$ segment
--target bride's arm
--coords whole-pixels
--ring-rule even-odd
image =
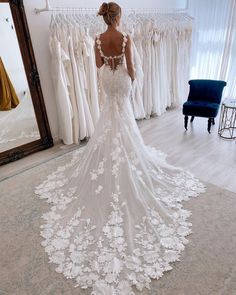
[[[131,40],[129,36],[127,36],[127,41],[125,53],[127,68],[128,73],[131,78],[132,82],[135,78],[135,74],[134,67],[132,59],[132,49]]]

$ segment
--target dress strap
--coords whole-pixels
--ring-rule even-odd
[[[100,34],[96,36],[96,41],[97,47],[102,58],[103,56],[104,58],[104,55],[101,49],[101,45]]]
[[[124,32],[122,32],[123,37],[122,50],[123,55],[125,52],[126,42],[127,44],[128,39],[127,38],[127,34]]]

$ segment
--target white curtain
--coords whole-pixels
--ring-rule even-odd
[[[191,58],[191,71],[190,75],[191,79],[218,79],[225,80],[227,83],[224,93],[225,97],[236,98],[236,0],[197,0],[199,1],[189,0],[189,14],[195,18],[193,29],[192,51]]]

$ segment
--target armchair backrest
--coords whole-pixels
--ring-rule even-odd
[[[217,80],[203,80],[197,79],[195,80],[191,80],[188,82],[190,86],[189,97],[188,95],[188,100],[191,100],[196,101],[196,100],[212,102],[220,104],[223,90],[227,83],[225,81]]]

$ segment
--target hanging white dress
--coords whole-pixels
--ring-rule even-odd
[[[143,73],[141,60],[138,52],[134,43],[133,41],[132,43],[132,52],[133,60],[135,71],[135,75],[136,79],[134,81],[132,85],[132,94],[131,96],[133,107],[135,119],[143,119],[146,117],[143,102],[143,89],[144,75]]]
[[[143,37],[142,30],[142,25],[140,21],[135,28],[134,35],[133,39],[135,44],[140,57],[141,62],[143,65],[143,48],[142,41]]]
[[[80,131],[80,138],[81,140],[92,135],[94,131],[94,126],[86,94],[87,83],[87,79],[85,71],[84,58],[84,56],[88,55],[86,45],[84,41],[83,36],[79,31],[75,29],[73,38],[74,40],[73,45],[74,43],[74,51],[76,63],[78,82],[78,86],[79,88],[77,94],[78,92],[77,101],[78,99],[82,102],[81,106],[78,105],[79,109],[79,113],[81,116],[83,111],[83,120],[85,120],[85,137],[81,130]]]
[[[58,113],[59,138],[62,139],[64,144],[73,144],[73,130],[72,128],[73,112],[69,96],[68,87],[69,82],[65,72],[64,62],[68,61],[69,58],[61,47],[60,41],[59,43],[55,36],[50,38],[50,48],[52,59],[52,76],[54,84],[55,95],[56,99],[56,105]]]
[[[178,43],[179,35],[177,30],[172,30],[172,34],[171,38],[172,42],[170,49],[171,47],[171,79],[170,77],[171,85],[171,106],[175,107],[178,106],[178,102],[180,98],[179,96],[180,94],[179,90],[178,83],[180,77],[179,76],[178,70],[179,66],[179,58]],[[184,78],[183,76],[182,79]]]
[[[154,33],[152,37],[151,52],[152,57],[151,70],[151,77],[152,95],[153,99],[152,100],[152,113],[157,115],[161,115],[160,105],[161,101],[162,98],[159,95],[159,89],[163,86],[159,84],[160,80],[158,74],[158,54],[159,46],[158,48],[159,41],[159,37],[156,31],[154,31]]]
[[[97,46],[104,59],[105,63],[100,70],[101,83],[106,94],[106,98],[101,115],[93,135],[85,148],[75,151],[71,160],[65,166],[61,166],[36,188],[36,192],[42,199],[46,199],[52,205],[51,210],[43,215],[44,222],[41,234],[44,239],[42,243],[51,261],[57,265],[56,271],[63,274],[66,278],[75,280],[76,286],[83,288],[91,287],[92,295],[128,295],[135,294],[134,286],[139,290],[149,286],[152,279],[159,279],[165,271],[172,269],[172,262],[179,260],[181,252],[187,243],[186,236],[191,232],[190,228],[191,224],[187,220],[191,213],[183,208],[181,202],[197,195],[205,190],[203,185],[189,173],[166,163],[165,156],[154,148],[146,146],[143,141],[133,115],[132,107],[130,103],[131,81],[124,62],[124,53],[127,38],[124,34],[119,66],[111,70],[107,57],[103,55],[101,40],[97,38]]]
[[[144,24],[144,31],[145,37],[143,40],[143,66],[144,76],[143,95],[144,107],[146,115],[148,119],[152,113],[152,107],[153,103],[152,99],[153,99],[152,95],[151,74],[152,61],[151,50],[152,30],[152,22],[147,20]]]
[[[89,35],[87,30],[86,33],[84,37],[84,41],[87,49],[87,56],[85,56],[85,62],[87,66],[87,71],[86,75],[88,80],[87,98],[89,102],[91,115],[93,120],[94,125],[96,124],[99,118],[100,110],[99,112],[98,95],[98,89],[97,72],[95,59],[94,48],[94,41]]]
[[[163,35],[162,41],[163,50],[163,54],[164,58],[160,74],[162,73],[162,70],[165,71],[164,79],[165,85],[167,87],[162,87],[163,91],[166,95],[162,96],[163,100],[163,112],[169,106],[171,106],[172,98],[172,93],[171,82],[172,84],[171,76],[172,48],[172,41],[171,35],[169,31],[168,32],[169,28],[166,29],[168,29]]]
[[[78,107],[76,99],[75,89],[73,73],[72,67],[72,63],[71,58],[65,65],[66,74],[67,74],[69,80],[68,84],[68,88],[71,104],[73,111],[73,118],[72,122],[73,130],[73,142],[78,144],[79,140],[79,122]],[[67,55],[70,56],[69,44],[68,39],[68,35],[66,29],[66,27],[61,25],[61,27],[60,28],[58,24],[56,27],[57,29],[57,33],[61,42],[62,47]]]
[[[70,58],[72,66],[73,79],[74,83],[75,95],[78,109],[79,127],[79,139],[83,139],[87,136],[86,129],[86,122],[85,117],[83,100],[81,90],[80,84],[79,73],[75,56],[74,48],[74,44],[75,40],[72,39],[73,30],[74,29],[70,28],[70,34],[68,38],[69,50]]]

